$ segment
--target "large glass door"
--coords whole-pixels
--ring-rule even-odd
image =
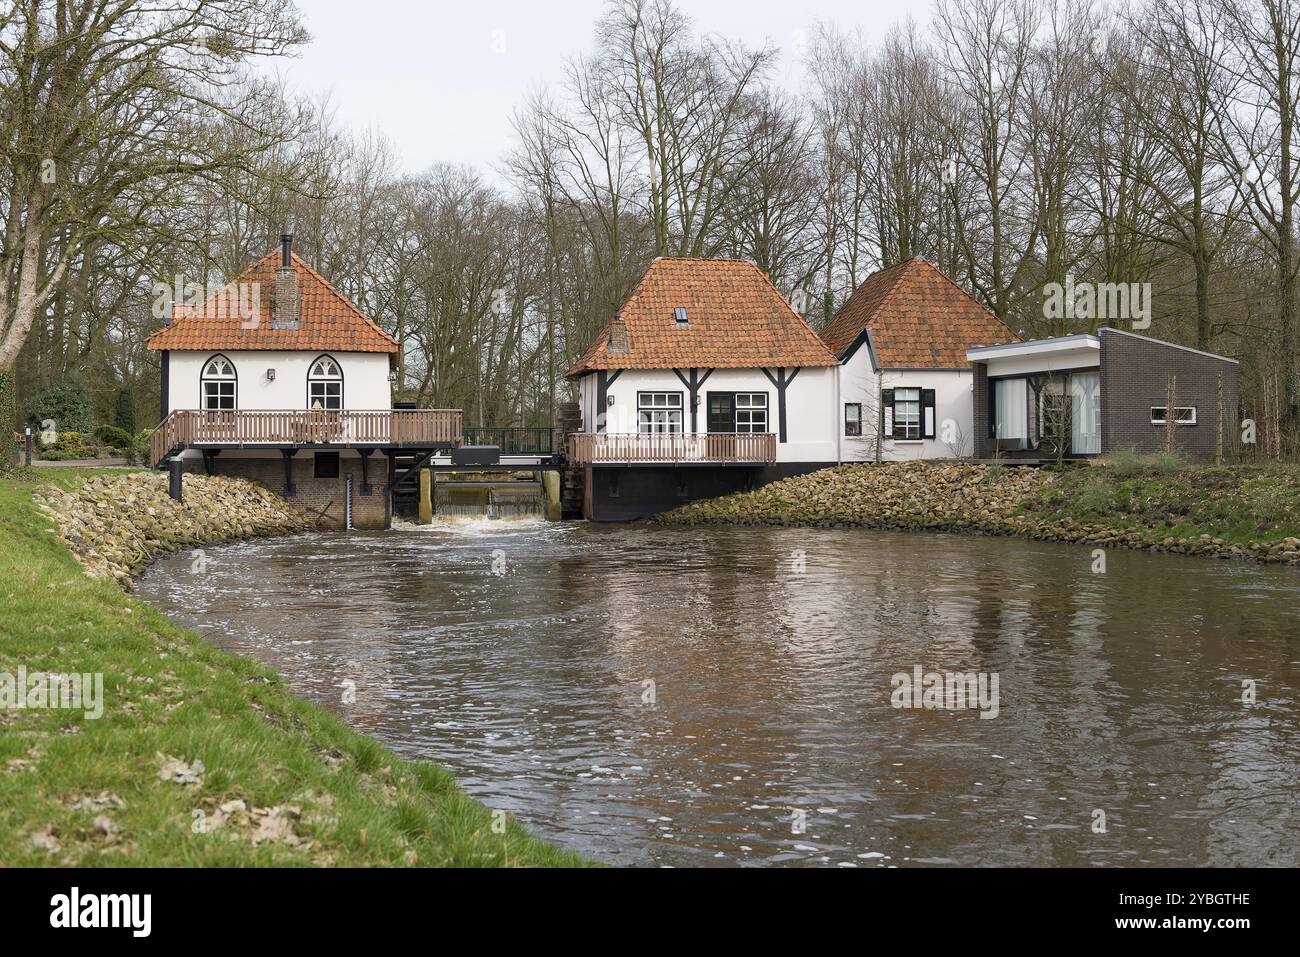
[[[995,380],[994,396],[995,436],[999,450],[1024,450],[1028,444],[1028,397],[1027,382],[1025,378],[1008,378]]]
[[[1100,431],[1100,373],[1078,373],[1071,376],[1071,453],[1076,454],[1099,454],[1101,450]]]

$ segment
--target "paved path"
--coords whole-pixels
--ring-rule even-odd
[[[33,459],[32,467],[63,467],[86,468],[121,467],[131,466],[126,458],[107,458],[105,459],[85,459],[56,461],[37,459]]]

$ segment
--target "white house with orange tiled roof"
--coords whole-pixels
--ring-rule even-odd
[[[391,520],[391,489],[411,472],[460,444],[461,423],[459,410],[393,410],[391,384],[400,355],[399,344],[291,250],[292,236],[284,235],[280,249],[269,252],[223,288],[196,302],[174,306],[168,324],[148,338],[148,348],[160,353],[161,420],[151,439],[152,465],[167,464],[177,472],[198,470],[246,477],[283,490],[288,499],[315,514],[324,525],[385,528]]]
[[[288,236],[281,249],[271,251],[201,304],[175,304],[170,323],[150,336],[147,347],[161,353],[163,418],[175,410],[231,411],[238,410],[379,410],[391,408],[390,376],[400,357],[400,345],[291,250]]]
[[[916,257],[871,275],[853,293],[822,332],[822,339],[840,360],[841,461],[891,461],[969,456],[975,452],[972,393],[973,375],[966,353],[969,348],[1020,341],[1018,337],[993,314],[928,261]]]
[[[747,261],[656,258],[611,321],[565,375],[578,383],[584,431],[570,437],[569,458],[586,469],[586,515],[600,519],[633,519],[696,498],[718,495],[833,464],[837,461],[837,358],[757,267]]]

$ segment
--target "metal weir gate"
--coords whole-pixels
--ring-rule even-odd
[[[545,428],[466,427],[463,431],[463,444],[457,449],[426,454],[405,455],[398,451],[390,453],[392,514],[427,525],[434,516],[504,518],[535,516],[559,519],[559,471],[562,461],[563,442],[560,430]]]

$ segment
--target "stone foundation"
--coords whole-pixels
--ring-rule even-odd
[[[353,449],[337,452],[339,459],[338,477],[316,477],[315,458],[320,452],[304,449],[290,457],[292,488],[285,496],[283,455],[278,451],[256,454],[233,450],[222,452],[211,460],[213,475],[244,478],[261,484],[271,491],[284,496],[287,504],[304,515],[313,527],[325,529],[345,529],[347,520],[347,476],[352,475],[352,526],[357,529],[385,529],[391,524],[388,506],[388,458],[381,453],[371,453],[368,464],[369,495],[363,485],[361,455]],[[186,472],[204,474],[206,465],[201,455],[191,452],[184,459]]]

